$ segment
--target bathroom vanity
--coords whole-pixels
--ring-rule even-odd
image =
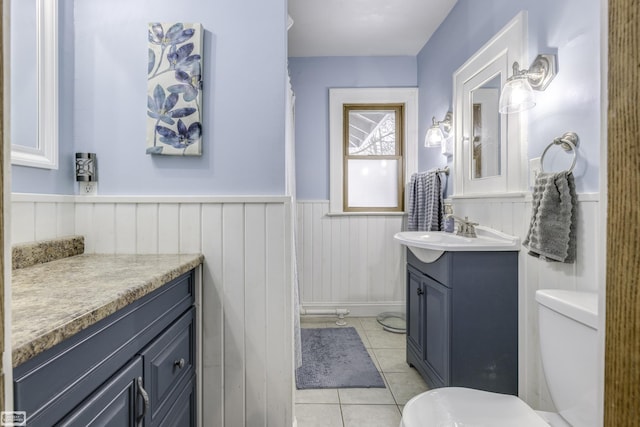
[[[446,251],[433,262],[423,262],[407,247],[407,362],[418,370],[427,383],[430,389],[447,386],[456,386],[517,395],[518,385],[518,251]]]
[[[195,294],[196,290],[196,269],[202,262],[202,255],[78,255],[13,271],[13,318],[14,410],[27,412],[27,425],[42,426],[56,425],[69,426],[104,425],[133,426],[196,426],[196,370],[197,354]]]

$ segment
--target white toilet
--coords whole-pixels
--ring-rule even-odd
[[[535,411],[517,397],[465,388],[447,387],[428,391],[412,398],[404,407],[400,427],[514,427],[560,426],[589,427],[597,425],[596,397],[597,393],[597,333],[598,321],[596,293],[555,290],[540,290],[535,293],[538,306],[541,355],[544,371],[553,401],[559,412],[554,414]]]

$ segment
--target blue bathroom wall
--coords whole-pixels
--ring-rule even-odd
[[[52,194],[74,194],[73,129],[74,59],[74,28],[73,24],[74,0],[59,0],[59,33],[60,50],[58,71],[60,83],[59,90],[59,165],[57,170],[44,169],[18,166],[11,166],[11,176],[12,192],[18,192]],[[12,126],[29,127],[34,130],[37,117],[37,111],[11,109]],[[30,85],[35,93],[35,85],[26,83],[23,79],[20,86],[11,88],[11,99],[24,95],[23,88]],[[35,48],[27,41],[11,39],[17,49],[25,50],[33,54]],[[10,3],[12,8],[19,7],[24,4],[24,0],[14,0]],[[29,79],[29,82],[35,83],[35,80]]]
[[[186,0],[179,2],[164,0],[82,0],[75,2],[74,40],[65,45],[62,61],[72,64],[73,86],[64,88],[70,94],[61,101],[61,113],[72,116],[72,120],[61,123],[62,132],[69,132],[61,141],[61,157],[71,158],[73,151],[97,152],[99,172],[99,193],[105,195],[279,195],[284,194],[285,172],[284,130],[286,66],[286,0]],[[151,156],[145,154],[147,87],[147,30],[149,22],[179,22],[200,22],[204,29],[203,155],[199,157]],[[14,174],[14,191],[72,193],[74,188],[70,162],[64,162],[57,174],[64,184],[54,188],[42,182],[40,171],[30,169]]]
[[[600,57],[600,2],[576,0],[483,0],[459,0],[446,19],[418,55],[418,82],[420,90],[420,135],[425,135],[432,115],[441,116],[452,107],[452,77],[454,72],[521,10],[528,10],[528,45],[530,62],[540,53],[558,53],[558,74],[545,92],[536,92],[537,106],[528,112],[528,158],[538,157],[553,138],[569,131],[577,132],[581,138],[577,165],[575,171],[577,192],[597,192],[599,188],[599,164],[601,136]],[[420,148],[419,169],[424,170],[445,164],[447,160],[435,149]],[[552,170],[564,169],[572,159],[560,151],[557,156],[549,155],[550,165],[545,155],[545,166]]]
[[[396,57],[289,57],[289,68],[292,84],[296,99],[295,104],[296,175],[297,197],[302,200],[329,200],[329,88],[388,87],[417,87],[417,68],[416,57],[406,56]]]

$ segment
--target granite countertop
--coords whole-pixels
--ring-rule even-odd
[[[12,362],[15,367],[140,298],[201,264],[205,258],[200,254],[158,255],[91,255],[83,254],[60,259],[12,271]]]

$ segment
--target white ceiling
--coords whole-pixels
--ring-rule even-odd
[[[326,56],[377,56],[416,55],[442,22],[458,0],[288,0],[288,12],[294,23],[288,33],[288,56],[293,57]]]

